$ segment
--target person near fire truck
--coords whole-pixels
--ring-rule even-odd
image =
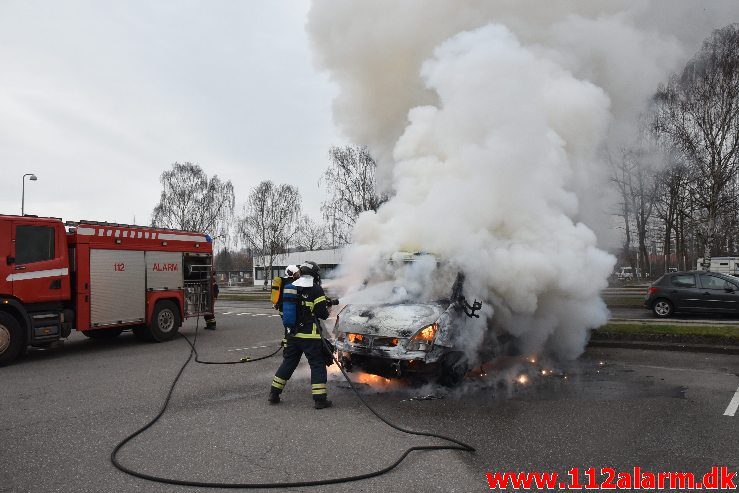
[[[286,345],[283,354],[283,361],[272,380],[268,401],[272,404],[279,404],[282,391],[298,365],[302,355],[305,354],[311,370],[311,387],[315,409],[329,408],[333,403],[327,399],[327,374],[326,365],[323,355],[323,344],[320,323],[318,319],[325,320],[329,315],[328,300],[320,284],[320,270],[317,264],[307,261],[299,267],[301,276],[285,287],[286,295],[291,295],[293,288],[296,292],[297,320],[294,328],[289,328]],[[285,304],[290,302],[288,298],[283,298],[283,311],[288,308]]]
[[[219,286],[217,282],[216,275],[215,271],[212,271],[211,276],[212,293],[211,308],[211,313],[204,316],[206,323],[205,329],[210,330],[216,330],[215,309],[215,303],[219,293]]]

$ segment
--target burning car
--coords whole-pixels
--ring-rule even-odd
[[[335,345],[339,359],[348,371],[357,368],[369,373],[389,378],[417,376],[431,377],[443,385],[452,386],[458,384],[469,370],[482,360],[492,358],[498,345],[496,335],[489,329],[484,330],[483,340],[479,341],[477,352],[470,357],[470,350],[465,345],[465,336],[470,333],[469,323],[489,327],[489,320],[479,320],[482,303],[475,301],[470,305],[463,296],[464,276],[459,272],[452,285],[447,285],[446,296],[424,301],[401,299],[393,302],[348,304],[338,315],[335,327],[337,337]],[[486,319],[492,315],[492,310],[487,310]],[[411,254],[413,259],[422,254]]]

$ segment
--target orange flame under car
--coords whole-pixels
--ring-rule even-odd
[[[366,373],[354,373],[354,380],[358,383],[365,384],[371,386],[381,386],[389,384],[393,381],[392,380],[377,375]]]

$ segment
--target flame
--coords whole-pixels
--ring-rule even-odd
[[[385,378],[377,375],[366,373],[355,373],[355,378],[352,379],[358,383],[365,384],[371,386],[383,386],[392,383],[392,379]]]
[[[427,326],[420,330],[417,334],[412,337],[412,340],[419,341],[425,341],[429,342],[433,341],[435,335],[438,329],[438,323],[434,323]]]
[[[361,343],[365,340],[362,334],[347,333],[347,337],[348,339],[352,344]]]

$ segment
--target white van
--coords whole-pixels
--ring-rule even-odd
[[[616,272],[616,278],[620,280],[627,280],[634,279],[634,273],[632,267],[628,266],[620,267]],[[641,273],[641,269],[636,269],[636,278],[641,278],[642,277]]]
[[[709,271],[724,274],[726,275],[739,276],[739,257],[712,257],[710,260],[710,264]],[[696,269],[699,270],[703,270],[703,258],[698,258]]]

